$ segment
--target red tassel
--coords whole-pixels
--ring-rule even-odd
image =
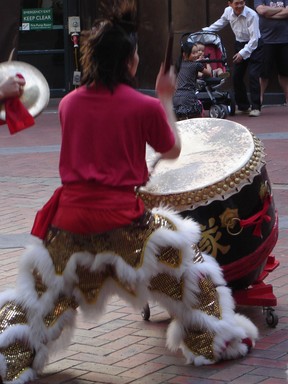
[[[253,235],[258,237],[262,237],[262,233],[261,229],[263,221],[269,222],[271,221],[271,217],[266,214],[270,206],[271,202],[271,197],[270,195],[265,199],[262,210],[258,212],[254,215],[249,218],[244,220],[240,220],[240,226],[243,228],[250,226],[255,225],[255,228],[253,232]]]
[[[8,99],[5,101],[6,121],[11,135],[30,127],[34,125],[35,123],[34,119],[22,103],[19,98],[15,97],[15,98]],[[20,74],[16,74],[20,78],[25,78]]]

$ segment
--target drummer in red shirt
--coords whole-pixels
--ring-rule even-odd
[[[257,329],[249,319],[234,312],[232,296],[222,276],[221,270],[214,258],[200,253],[196,245],[200,238],[200,226],[190,219],[184,219],[168,208],[147,209],[137,194],[137,187],[147,182],[149,176],[145,157],[147,143],[166,160],[179,157],[181,147],[172,106],[172,99],[175,88],[175,75],[172,68],[166,75],[162,65],[156,83],[157,98],[142,94],[132,87],[138,64],[136,25],[133,20],[133,10],[125,8],[121,17],[113,15],[106,19],[98,20],[82,44],[82,86],[64,97],[59,106],[59,113],[62,129],[62,143],[60,155],[60,175],[62,183],[48,202],[38,213],[32,230],[35,240],[22,257],[17,289],[0,294],[1,327],[0,350],[0,374],[4,383],[12,383],[16,376],[18,384],[23,384],[34,379],[47,362],[50,346],[63,337],[67,344],[67,330],[74,328],[78,306],[87,315],[99,316],[103,311],[108,298],[116,294],[140,309],[150,300],[156,300],[174,316],[167,333],[167,345],[172,351],[181,348],[188,363],[200,365],[246,355],[257,337]]]

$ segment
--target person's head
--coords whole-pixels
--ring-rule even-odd
[[[235,15],[239,16],[243,11],[245,6],[245,0],[230,0],[232,1],[228,1],[228,5],[232,8],[235,14]]]
[[[134,24],[127,21],[116,19],[100,19],[95,21],[91,30],[81,46],[81,54],[82,76],[81,83],[88,86],[92,84],[97,87],[99,84],[103,85],[113,91],[116,86],[121,83],[132,85],[137,69],[139,60],[137,46],[137,37]]]
[[[199,57],[199,52],[198,47],[196,43],[189,42],[185,42],[182,46],[181,48],[182,54],[182,59],[185,61],[194,61],[198,59]]]
[[[202,43],[197,43],[198,50],[199,56],[199,58],[204,58],[205,52],[205,45]]]

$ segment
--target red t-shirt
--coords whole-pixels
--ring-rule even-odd
[[[168,123],[163,107],[158,99],[140,93],[127,85],[119,85],[112,94],[105,88],[100,89],[81,87],[64,97],[60,103],[59,110],[63,136],[60,157],[60,171],[63,187],[56,190],[52,197],[37,214],[32,230],[32,234],[41,238],[45,237],[46,232],[50,225],[72,232],[84,234],[99,233],[129,224],[143,214],[145,208],[142,200],[136,196],[134,190],[135,186],[143,185],[147,180],[148,174],[145,157],[147,143],[158,152],[163,153],[169,151],[175,143],[174,135]]]
[[[117,86],[113,94],[106,88],[97,89],[90,87],[83,86],[64,97],[59,106],[59,111],[63,137],[60,158],[60,174],[63,184],[73,182],[92,181],[99,185],[120,187],[125,186],[139,186],[146,182],[148,175],[145,157],[147,143],[153,147],[155,151],[162,153],[169,151],[175,143],[174,135],[168,123],[163,107],[158,99],[141,93],[126,85]]]

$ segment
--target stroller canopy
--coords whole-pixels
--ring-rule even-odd
[[[181,40],[181,46],[184,42],[197,43],[201,43],[205,45],[205,46],[212,45],[213,45],[218,48],[222,55],[222,60],[226,62],[227,58],[226,50],[223,44],[221,37],[217,34],[213,32],[204,31],[200,31],[200,32],[191,33],[189,32],[182,35]]]

